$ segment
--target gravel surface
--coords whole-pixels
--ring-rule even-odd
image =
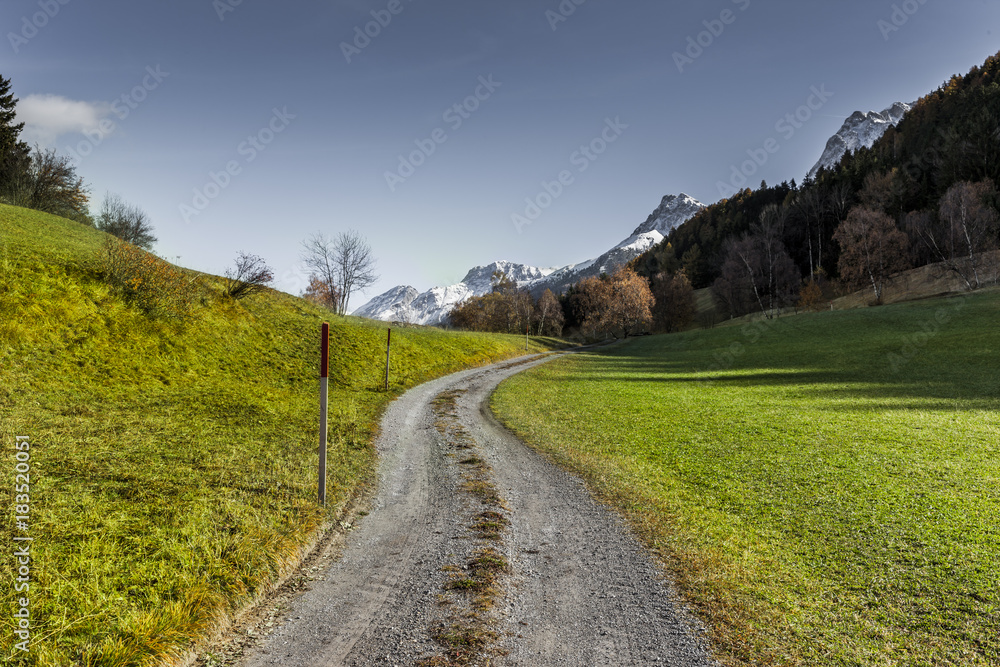
[[[470,457],[485,460],[477,475],[488,477],[498,492],[509,526],[488,545],[505,556],[511,568],[497,580],[494,604],[477,615],[496,640],[468,661],[473,665],[713,665],[702,628],[681,606],[675,591],[617,515],[593,501],[580,481],[532,452],[495,421],[488,409],[489,395],[502,380],[549,358],[504,363],[460,373],[417,387],[393,403],[384,415],[379,442],[380,484],[368,515],[359,520],[346,541],[342,557],[284,609],[280,625],[241,663],[245,666],[410,665],[445,652],[432,634],[469,614],[471,602],[445,589],[484,542],[471,528],[485,501],[466,490]],[[439,394],[451,395],[451,416],[471,439],[459,448],[442,422]]]

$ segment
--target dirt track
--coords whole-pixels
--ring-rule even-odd
[[[369,512],[347,539],[342,556],[281,614],[282,622],[242,664],[248,666],[412,665],[422,659],[445,656],[449,645],[440,642],[441,631],[473,620],[485,639],[468,664],[511,665],[711,665],[698,624],[679,606],[672,588],[616,515],[592,501],[580,482],[532,452],[495,422],[488,408],[489,395],[500,381],[543,360],[526,363],[509,362],[452,375],[413,389],[391,405],[382,422],[380,486]],[[502,555],[510,565],[489,588],[490,604],[453,590],[455,579],[469,576],[468,562],[486,547]],[[472,529],[492,501],[469,491],[471,479],[496,491],[503,528],[488,536]]]

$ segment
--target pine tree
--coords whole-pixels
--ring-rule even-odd
[[[15,174],[26,167],[30,150],[28,146],[19,140],[19,136],[24,127],[24,123],[15,123],[16,117],[15,107],[19,100],[10,91],[11,81],[0,76],[0,191],[4,190]]]

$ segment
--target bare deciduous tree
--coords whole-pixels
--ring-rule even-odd
[[[805,231],[806,235],[810,277],[814,275],[818,266],[820,266],[822,258],[822,223],[827,210],[826,201],[818,188],[814,187],[802,190],[795,202],[795,206],[805,224]],[[816,249],[819,254],[818,258],[814,258],[814,235],[816,239]]]
[[[893,220],[886,214],[859,206],[851,210],[846,220],[841,223],[834,235],[842,250],[839,262],[840,277],[856,290],[867,284],[872,286],[877,303],[881,302],[885,283],[893,273],[909,268],[908,248],[909,242],[907,235],[898,228]]]
[[[378,275],[374,272],[376,263],[369,245],[359,233],[353,230],[339,233],[333,240],[320,232],[313,235],[303,242],[304,251],[302,257],[303,262],[312,270],[316,278],[324,283],[330,293],[336,293],[338,300],[336,310],[339,314],[346,314],[351,295],[358,291],[364,291],[378,280]]]
[[[535,307],[535,317],[538,323],[537,327],[538,335],[545,335],[560,336],[564,326],[565,320],[561,304],[550,289],[546,289],[539,299]]]
[[[153,227],[146,213],[136,205],[127,203],[117,194],[109,193],[105,195],[97,222],[97,228],[133,245],[146,250],[150,250],[157,239],[153,234]]]
[[[264,290],[269,283],[274,281],[273,271],[261,257],[241,251],[237,256],[234,267],[226,270],[226,283],[225,295],[235,300],[239,300]]]
[[[987,198],[995,195],[995,188],[992,181],[987,180],[979,183],[960,182],[951,187],[941,200],[939,215],[945,226],[945,231],[948,235],[949,256],[946,260],[951,268],[964,279],[969,289],[975,289],[983,286],[983,255],[998,248],[997,232],[1000,222],[996,211],[985,202]]]
[[[713,286],[713,292],[718,300],[728,309],[731,316],[744,315],[754,310],[754,303],[766,318],[774,318],[782,307],[792,303],[800,283],[800,272],[789,256],[782,239],[785,212],[782,207],[770,206],[763,210],[758,221],[753,228],[753,233],[738,240],[730,239],[725,246],[725,257],[720,277]]]
[[[89,194],[82,178],[76,174],[76,169],[68,157],[58,155],[55,150],[43,150],[36,146],[27,161],[23,162],[20,169],[10,177],[5,198],[11,204],[41,211],[79,221],[91,225],[87,209]]]

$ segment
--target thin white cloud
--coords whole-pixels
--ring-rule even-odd
[[[18,102],[17,109],[17,120],[26,124],[20,138],[31,145],[36,143],[45,148],[54,148],[59,136],[70,133],[80,133],[96,130],[100,121],[110,113],[111,107],[109,103],[76,101],[55,95],[29,95]]]

